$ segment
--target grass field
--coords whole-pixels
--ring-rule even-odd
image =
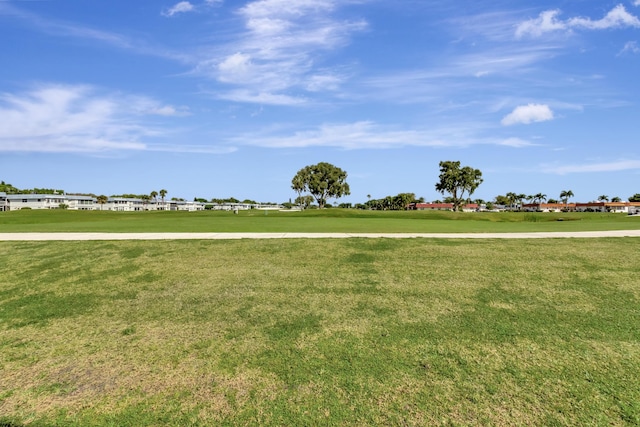
[[[483,241],[411,239],[279,240],[119,242],[0,242],[0,265],[6,266],[0,279],[0,425],[18,426],[285,425],[640,425],[640,238]]]
[[[434,211],[371,211],[336,209],[326,209],[301,212],[253,211],[241,211],[238,215],[228,212],[215,211],[193,212],[128,212],[44,210],[0,212],[0,232],[311,232],[390,233],[414,232],[419,233],[444,232],[448,233],[465,232],[520,232],[551,231],[583,231],[640,229],[640,216],[630,216],[623,214],[582,213],[461,213]]]

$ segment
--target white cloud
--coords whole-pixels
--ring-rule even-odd
[[[200,10],[204,7],[218,6],[222,4],[224,0],[205,0],[204,3],[197,5],[185,0],[186,1],[181,1],[170,8],[160,13],[164,16],[170,17],[180,13],[194,12]]]
[[[613,172],[631,170],[640,170],[640,160],[622,160],[618,161],[601,163],[564,165],[546,165],[541,169],[546,173],[563,175],[573,173]]]
[[[164,105],[145,97],[116,94],[100,94],[94,87],[78,85],[46,85],[21,94],[0,93],[0,117],[3,117],[3,124],[0,128],[0,151],[55,152],[98,152],[114,150],[145,150],[151,146],[141,140],[160,136],[160,130],[146,124],[144,117],[150,115],[172,116],[185,114],[185,109]]]
[[[528,141],[519,138],[511,137],[513,138],[508,138],[502,141],[498,142],[498,145],[500,145],[517,148],[536,146],[537,144],[532,143]]]
[[[640,0],[634,0],[633,5],[638,6],[640,6]]]
[[[336,147],[348,149],[377,148],[386,148],[405,145],[443,145],[438,141],[429,141],[423,140],[424,136],[415,131],[400,131],[384,130],[373,122],[367,121],[354,122],[356,123],[338,124],[325,124],[316,129],[295,132],[293,135],[256,138],[249,137],[245,139],[245,144],[274,148],[332,147]]]
[[[217,98],[236,102],[249,103],[268,105],[291,106],[301,105],[307,103],[307,99],[287,95],[268,92],[262,92],[240,89],[236,90],[217,94]]]
[[[567,27],[566,23],[558,20],[557,17],[561,12],[558,10],[549,10],[541,13],[538,18],[529,20],[522,23],[516,28],[516,37],[521,37],[525,35],[539,36],[547,32],[566,29]]]
[[[603,29],[627,27],[640,27],[640,19],[626,11],[625,7],[620,4],[615,7],[602,19],[594,21],[588,18],[579,17],[570,19],[567,24],[571,27],[583,27],[589,29]]]
[[[131,48],[131,41],[127,38],[119,34],[104,31],[93,28],[66,22],[55,21],[44,19],[37,15],[12,6],[10,2],[0,1],[0,9],[6,9],[13,18],[26,22],[46,34],[60,36],[66,36],[98,41],[122,48]]]
[[[245,102],[261,99],[267,101],[272,100],[281,106],[283,98],[300,99],[299,94],[292,98],[288,92],[293,90],[315,92],[326,90],[335,90],[346,76],[328,69],[318,70],[321,54],[337,49],[349,43],[351,35],[367,27],[364,21],[352,21],[336,17],[337,9],[345,3],[334,0],[257,0],[248,3],[236,12],[243,20],[246,30],[238,40],[226,46],[227,53],[201,61],[196,71],[210,76],[223,83],[238,86]]]
[[[343,77],[333,74],[318,74],[309,76],[307,83],[306,90],[313,92],[318,92],[326,90],[337,90],[343,80]]]
[[[340,123],[324,124],[312,129],[296,131],[287,135],[259,135],[253,134],[236,137],[229,142],[237,144],[273,148],[332,147],[350,150],[359,149],[384,149],[410,146],[431,147],[461,147],[480,144],[489,144],[519,148],[535,145],[526,141],[515,138],[504,140],[480,138],[473,131],[459,125],[449,128],[443,127],[426,130],[398,129],[393,126],[381,125],[371,121],[360,121],[351,123]]]
[[[606,14],[602,19],[594,20],[590,18],[578,17],[571,18],[563,21],[558,18],[560,14],[560,10],[548,10],[543,12],[536,18],[523,22],[517,26],[515,34],[519,38],[527,35],[537,37],[549,32],[582,28],[593,30],[598,30],[616,28],[633,27],[640,28],[640,19],[627,11],[623,5],[619,4]]]
[[[251,67],[252,69],[251,59],[249,55],[238,52],[229,56],[219,63],[218,66],[219,77],[220,81],[227,83],[242,82],[251,74]]]
[[[631,53],[635,54],[640,53],[640,47],[636,41],[628,41],[630,42],[625,43],[625,45],[618,55],[620,55],[626,53]]]
[[[503,118],[501,122],[504,126],[508,126],[516,124],[529,124],[533,122],[540,122],[552,120],[554,117],[553,112],[548,105],[540,104],[528,104],[528,105],[516,107],[512,112]]]
[[[170,17],[176,15],[174,14],[189,12],[193,11],[195,8],[193,4],[192,4],[188,1],[181,1],[162,13],[165,17],[166,16]]]

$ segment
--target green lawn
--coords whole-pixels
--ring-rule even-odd
[[[333,425],[640,425],[640,238],[609,239],[477,240],[394,239],[69,242],[0,242],[0,265],[6,266],[0,279],[0,425],[59,426],[255,425],[276,426]]]
[[[301,212],[241,211],[237,216],[230,212],[211,211],[197,212],[150,212],[50,211],[24,211],[0,212],[0,232],[309,232],[398,233],[409,232],[521,232],[544,231],[584,231],[630,229],[640,229],[640,216],[630,216],[623,214],[579,213],[476,213],[385,211],[368,211],[337,209],[326,209]]]

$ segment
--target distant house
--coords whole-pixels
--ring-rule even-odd
[[[0,211],[4,211],[8,210],[7,201],[7,197],[6,193],[2,192],[0,192]]]
[[[576,203],[576,211],[583,212],[600,212],[623,213],[635,213],[640,207],[640,203],[636,202],[590,202],[586,203]]]
[[[6,196],[6,199],[9,210],[32,209],[38,210],[39,209],[57,209],[66,204],[66,199],[64,195],[50,194],[12,194]]]
[[[27,209],[55,209],[64,208],[72,210],[97,210],[120,211],[124,212],[157,210],[186,211],[203,211],[207,209],[231,211],[257,209],[280,209],[281,205],[273,204],[226,203],[222,204],[179,200],[164,201],[160,200],[144,200],[140,198],[109,197],[104,204],[99,204],[96,197],[84,195],[44,194],[16,194],[8,195],[2,192],[0,196],[0,211]]]
[[[414,210],[453,210],[453,203],[412,203],[409,205],[409,209]]]
[[[68,195],[64,196],[65,202],[62,204],[66,204],[68,209],[75,210],[96,210],[97,204],[97,199],[92,196]]]
[[[533,203],[529,204],[523,204],[521,209],[527,212],[553,212],[574,211],[576,207],[575,203],[564,204],[562,203]]]
[[[412,203],[408,205],[408,210],[453,210],[454,205],[451,203]],[[479,205],[475,203],[469,203],[461,206],[461,210],[465,212],[474,212],[480,209]]]

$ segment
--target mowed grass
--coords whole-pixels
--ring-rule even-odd
[[[13,426],[302,425],[640,425],[640,238],[608,239],[490,240],[370,239],[113,242],[38,242],[0,243],[0,262],[4,267],[0,282],[0,424]]]
[[[214,211],[192,212],[129,212],[44,210],[0,212],[0,233],[5,232],[346,232],[355,233],[506,232],[565,231],[582,231],[640,229],[640,217],[623,214],[584,213],[492,213],[429,211],[368,211],[335,208],[322,210],[308,210],[303,212],[253,211],[241,211],[236,216],[232,212]]]

